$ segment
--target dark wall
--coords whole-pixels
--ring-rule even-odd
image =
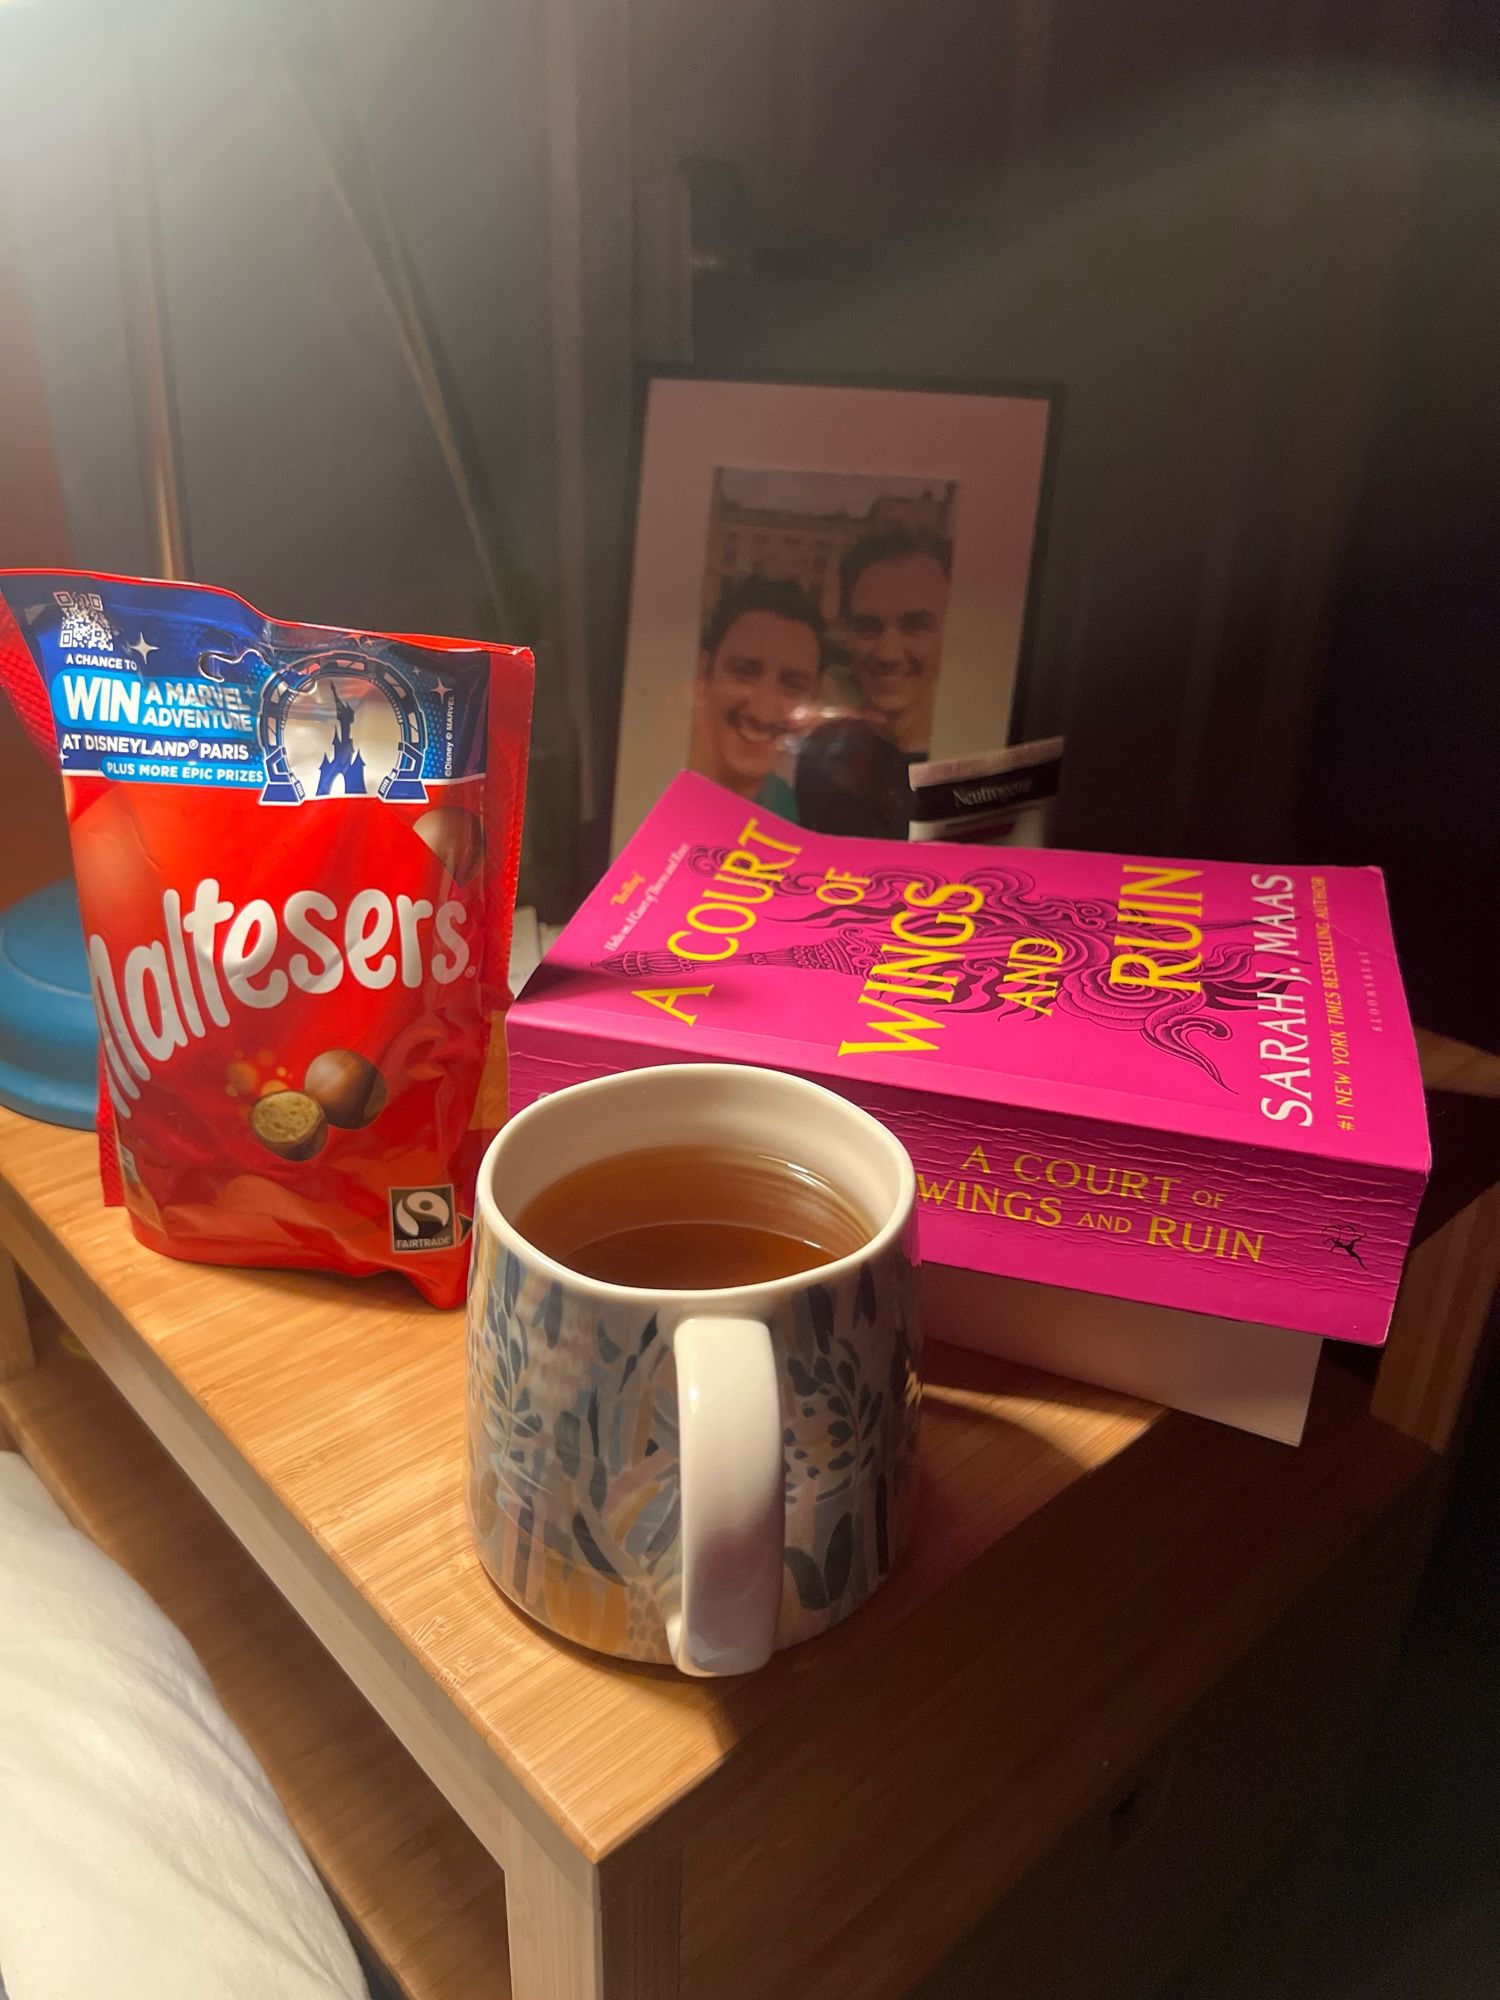
[[[141,141],[160,220],[164,302],[193,572],[285,616],[404,629],[471,630],[485,585],[378,275],[348,164],[367,165],[403,237],[499,506],[506,560],[541,584],[551,584],[550,416],[547,403],[546,192],[536,5],[455,0],[418,8],[390,0],[144,0],[132,6],[58,0],[48,7],[3,9],[0,62],[6,112],[0,147],[46,372],[51,418],[77,560],[88,566],[139,572],[151,562],[141,503],[122,304],[140,248],[115,199],[122,165]],[[67,77],[67,116],[59,115],[58,77]]]
[[[491,636],[537,642],[539,668],[525,891],[558,915],[570,894],[577,791],[563,664],[554,636],[557,599],[544,9],[531,0],[130,0],[52,0],[44,7],[0,7],[0,175],[14,215],[21,310],[35,327],[73,557],[82,566],[136,574],[161,568],[143,501],[129,324],[147,287],[142,213],[149,200],[160,226],[160,317],[176,414],[188,575],[236,590],[273,615],[322,623]],[[476,507],[462,507],[385,279],[383,217],[390,219],[463,436]],[[497,613],[475,542],[483,540],[502,606]]]
[[[1430,7],[1206,4],[1036,0],[1026,7],[948,0],[917,8],[836,0],[747,0],[731,14],[661,0],[636,12],[637,181],[648,193],[685,153],[723,162],[743,179],[749,238],[739,265],[698,283],[691,360],[697,368],[1062,386],[1064,412],[1047,546],[1034,604],[1031,668],[1014,733],[1068,732],[1061,833],[1072,844],[1285,859],[1294,841],[1328,639],[1400,302],[1433,89]]]
[[[1303,799],[1298,841],[1309,854],[1382,865],[1387,874],[1409,1000],[1420,1021],[1491,1048],[1500,1027],[1500,448],[1500,24],[1493,9],[1462,9],[1449,24],[1450,77],[1431,121],[1418,221],[1403,286],[1403,310],[1343,578]]]

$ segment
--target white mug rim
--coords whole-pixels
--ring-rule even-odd
[[[702,1300],[721,1307],[732,1300],[746,1306],[787,1296],[818,1283],[835,1282],[856,1272],[864,1264],[885,1255],[898,1244],[916,1206],[915,1169],[903,1144],[872,1114],[822,1085],[792,1073],[748,1064],[707,1063],[649,1065],[582,1080],[537,1098],[511,1117],[490,1142],[481,1161],[476,1188],[478,1219],[499,1244],[516,1251],[531,1269],[556,1283],[611,1302],[684,1308]],[[898,1192],[884,1220],[857,1250],[777,1279],[739,1286],[687,1288],[624,1285],[595,1279],[556,1260],[532,1242],[500,1210],[491,1190],[495,1164],[503,1149],[525,1137],[525,1128],[565,1095],[604,1092],[659,1076],[681,1079],[697,1076],[722,1078],[725,1072],[807,1094],[857,1124],[887,1155],[897,1170]]]

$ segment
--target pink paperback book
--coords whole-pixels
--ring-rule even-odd
[[[872,1111],[903,1139],[918,1170],[923,1260],[1366,1343],[1383,1341],[1428,1163],[1425,1106],[1378,870],[1195,862],[1083,852],[896,843],[809,833],[685,772],[671,786],[543,961],[507,1019],[512,1111],[571,1080],[660,1062],[713,1059],[763,1064],[814,1078]]]

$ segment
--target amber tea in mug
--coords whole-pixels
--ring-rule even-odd
[[[706,1290],[740,1288],[793,1276],[858,1252],[875,1233],[870,1222],[821,1176],[797,1163],[753,1150],[706,1144],[676,1144],[612,1154],[568,1173],[538,1193],[515,1218],[519,1233],[558,1263],[595,1281],[639,1288]]]

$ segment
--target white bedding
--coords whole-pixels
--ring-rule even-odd
[[[20,1457],[0,1450],[0,1976],[10,2000],[366,2000],[366,1988],[340,1921],[254,1756],[224,1712],[188,1644],[129,1577],[69,1524]]]

